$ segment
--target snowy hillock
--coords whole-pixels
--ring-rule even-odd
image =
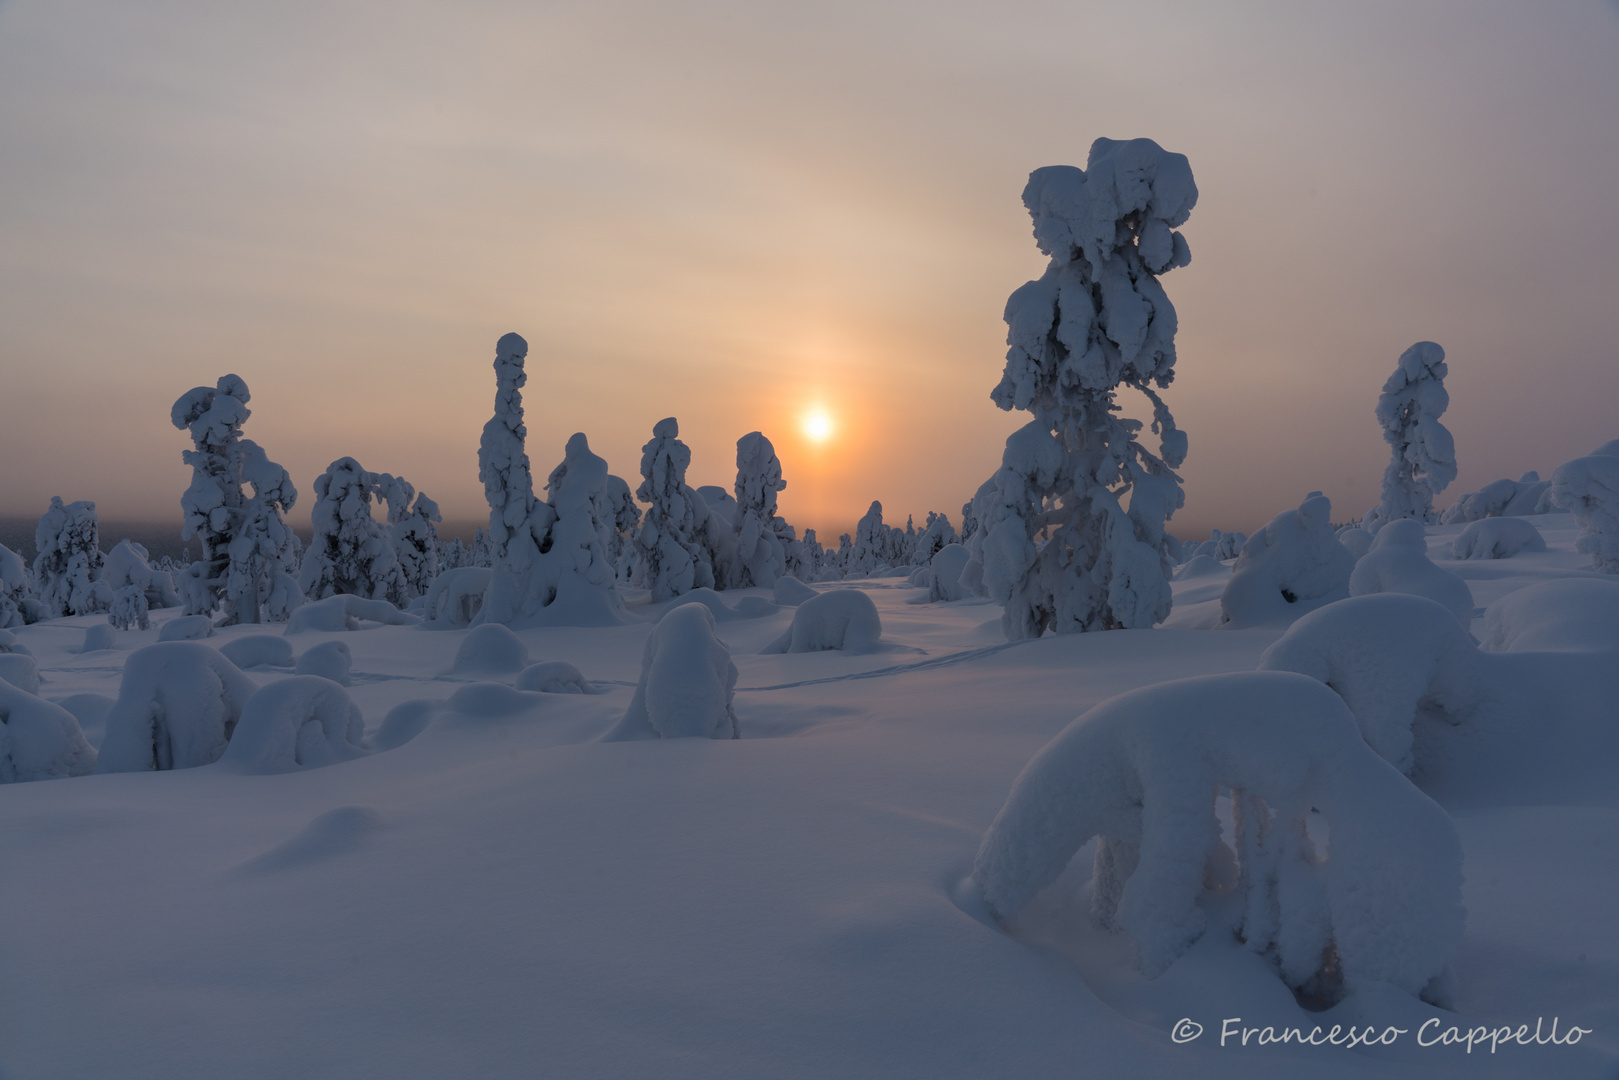
[[[1523,552],[1537,553],[1547,551],[1547,545],[1540,532],[1531,523],[1515,517],[1491,517],[1472,521],[1459,533],[1452,546],[1452,557],[1459,560],[1508,558]]]
[[[1548,513],[1555,509],[1550,502],[1550,481],[1541,481],[1537,472],[1525,473],[1518,481],[1503,478],[1462,496],[1442,515],[1441,521],[1446,524],[1468,522],[1506,516],[1530,516]]]
[[[302,674],[267,685],[248,699],[217,767],[224,771],[264,775],[329,765],[363,756],[364,717],[340,684],[324,677]]]
[[[643,654],[640,680],[624,717],[608,738],[612,740],[694,737],[717,739],[740,739],[740,730],[732,699],[739,674],[726,645],[715,636],[715,622],[709,608],[699,603],[684,603],[668,611],[649,636]]]
[[[1582,651],[1619,649],[1619,583],[1593,578],[1563,578],[1532,584],[1512,592],[1487,607],[1482,621],[1481,642],[1484,649],[1497,652],[1522,651]]]
[[[0,678],[0,784],[55,779],[87,775],[95,769],[97,753],[86,740],[75,717],[66,710]]]
[[[1211,845],[1221,843],[1214,795],[1229,789],[1235,821],[1234,849],[1225,853],[1239,867],[1246,947],[1271,958],[1285,983],[1299,991],[1341,978],[1347,990],[1387,981],[1415,996],[1437,984],[1462,934],[1461,843],[1447,814],[1367,747],[1344,701],[1320,683],[1288,673],[1259,671],[1169,682],[1120,696],[1096,707],[1071,724],[1023,770],[979,849],[971,878],[996,916],[1010,919],[1056,878],[1083,844],[1099,836],[1092,887],[1093,914],[1130,934],[1143,976],[1158,978],[1203,934],[1207,916],[1200,904]],[[1318,851],[1305,826],[1313,809],[1333,826],[1330,850]]]
[[[1387,523],[1377,534],[1367,554],[1357,561],[1349,579],[1350,596],[1362,596],[1379,593],[1404,593],[1426,597],[1446,607],[1463,626],[1470,625],[1475,610],[1473,598],[1465,580],[1433,563],[1427,556],[1427,540],[1423,526],[1415,520],[1403,519]]]
[[[1237,629],[1288,622],[1309,611],[1348,596],[1350,576],[1356,564],[1355,558],[1338,540],[1330,526],[1331,503],[1325,496],[1311,495],[1296,510],[1284,511],[1246,540],[1221,598],[1222,624]]]
[[[850,652],[868,652],[877,648],[882,634],[881,620],[874,603],[864,592],[851,589],[839,589],[822,593],[796,606],[789,629],[762,650],[766,653],[795,653],[835,650]]]
[[[106,717],[106,731],[95,770],[100,773],[184,769],[212,763],[221,756],[255,684],[214,648],[197,642],[169,642],[138,649],[126,659],[116,702]]]

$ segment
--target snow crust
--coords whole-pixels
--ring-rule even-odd
[[[95,770],[99,773],[184,769],[213,763],[221,756],[255,684],[216,649],[196,642],[166,642],[137,649],[127,657],[116,701],[106,718],[106,731]]]
[[[1102,837],[1093,884],[1096,914],[1130,933],[1145,977],[1161,977],[1204,931],[1204,866],[1220,841],[1214,794],[1228,788],[1239,816],[1236,839],[1246,913],[1242,931],[1250,949],[1272,956],[1287,984],[1298,987],[1321,975],[1324,951],[1331,947],[1346,985],[1388,982],[1415,996],[1441,975],[1463,932],[1461,842],[1445,812],[1367,747],[1344,701],[1320,683],[1289,672],[1252,672],[1177,680],[1133,691],[1098,705],[1070,725],[1023,769],[981,845],[971,876],[993,912],[1009,919],[1054,880],[1087,839]],[[1329,853],[1314,851],[1303,821],[1314,807],[1333,825]]]
[[[859,653],[876,649],[882,634],[881,621],[875,605],[864,592],[845,588],[824,592],[800,604],[795,610],[791,624],[785,632],[763,649],[763,653],[798,653],[831,650]]]

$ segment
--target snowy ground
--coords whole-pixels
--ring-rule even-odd
[[[1422,785],[1453,814],[1466,848],[1467,934],[1454,959],[1457,1013],[1398,998],[1352,998],[1326,1014],[1305,1013],[1266,965],[1232,940],[1230,914],[1211,901],[1210,932],[1157,981],[1134,973],[1125,941],[1095,929],[1084,915],[1090,850],[1007,931],[978,921],[956,901],[980,838],[1027,760],[1082,710],[1128,689],[1179,677],[1251,669],[1280,630],[1213,631],[1223,575],[1177,583],[1177,608],[1164,628],[1004,643],[995,607],[979,601],[927,605],[899,579],[857,583],[879,606],[887,648],[873,655],[757,653],[786,627],[792,611],[718,624],[739,668],[740,741],[596,742],[628,706],[649,625],[521,632],[533,660],[569,660],[608,692],[596,696],[463,694],[411,742],[342,765],[276,776],[231,775],[216,767],[0,786],[0,1072],[9,1077],[756,1077],[1613,1076],[1619,1073],[1619,703],[1619,656],[1610,642],[1579,652],[1499,654],[1510,675],[1509,723],[1456,735]],[[417,699],[445,700],[471,683],[448,672],[465,633],[384,627],[292,637],[296,651],[339,637],[353,649],[355,698],[373,736],[393,707]],[[18,634],[40,661],[43,696],[115,695],[127,652],[155,640],[163,611],[150,631],[120,635],[119,650],[79,654],[89,616],[29,627]],[[1584,574],[1567,514],[1537,518],[1552,550],[1488,563],[1447,560],[1458,526],[1430,529],[1434,559],[1467,579],[1480,607],[1541,578]],[[1218,1044],[1223,1020],[1251,1027],[1391,1023],[1413,1032],[1378,1050]],[[1576,1047],[1417,1047],[1415,1029],[1430,1016],[1461,1028],[1559,1022],[1592,1030]],[[1170,1032],[1183,1017],[1203,1026],[1201,1038],[1179,1045]],[[215,646],[261,630],[236,628],[207,639]]]

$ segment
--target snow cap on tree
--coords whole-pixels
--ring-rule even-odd
[[[1023,193],[1038,245],[1051,259],[1044,276],[1015,290],[1005,307],[1009,347],[1002,377],[990,396],[1000,408],[1028,410],[1035,422],[1010,437],[995,493],[980,490],[972,509],[979,523],[971,538],[967,582],[982,581],[1007,607],[1002,626],[1012,639],[1043,633],[1151,626],[1167,616],[1171,603],[1164,521],[1185,502],[1175,470],[1184,460],[1188,442],[1154,388],[1166,388],[1174,377],[1176,314],[1157,276],[1189,262],[1189,248],[1175,228],[1185,222],[1198,196],[1187,159],[1143,138],[1124,142],[1099,138],[1092,146],[1086,170],[1063,166],[1036,169]],[[1152,430],[1159,435],[1159,454],[1150,453],[1136,438],[1142,423],[1119,417],[1114,393],[1122,386],[1140,391],[1153,405]]]
[[[1380,504],[1368,514],[1363,526],[1373,533],[1385,522],[1409,518],[1428,524],[1438,522],[1432,501],[1457,475],[1453,437],[1438,420],[1450,403],[1443,381],[1448,371],[1442,346],[1425,340],[1411,346],[1400,357],[1395,370],[1386,382],[1375,411],[1386,441],[1392,448],[1391,460],[1385,471]]]

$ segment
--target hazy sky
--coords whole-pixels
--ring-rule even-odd
[[[1401,350],[1421,338],[1445,345],[1461,476],[1440,503],[1497,477],[1550,468],[1619,434],[1619,6],[1598,0],[1306,3],[504,3],[0,1],[0,513],[40,514],[51,495],[95,499],[104,517],[174,518],[189,475],[168,408],[183,391],[235,371],[254,392],[247,432],[295,476],[306,521],[313,477],[340,455],[413,480],[457,519],[484,516],[475,449],[492,404],[494,341],[511,329],[529,338],[528,453],[543,478],[577,429],[632,487],[654,422],[675,414],[694,455],[691,483],[732,483],[736,438],[763,429],[784,459],[786,517],[834,536],[879,498],[890,522],[958,507],[998,465],[1003,437],[1026,419],[988,401],[1004,360],[1004,299],[1043,268],[1019,195],[1031,168],[1083,162],[1092,139],[1146,136],[1189,157],[1202,194],[1186,229],[1194,261],[1163,280],[1180,313],[1179,377],[1165,396],[1191,441],[1179,535],[1252,528],[1319,487],[1345,519],[1373,504],[1386,455],[1371,410]],[[819,448],[803,436],[801,418],[818,404],[837,427]]]

